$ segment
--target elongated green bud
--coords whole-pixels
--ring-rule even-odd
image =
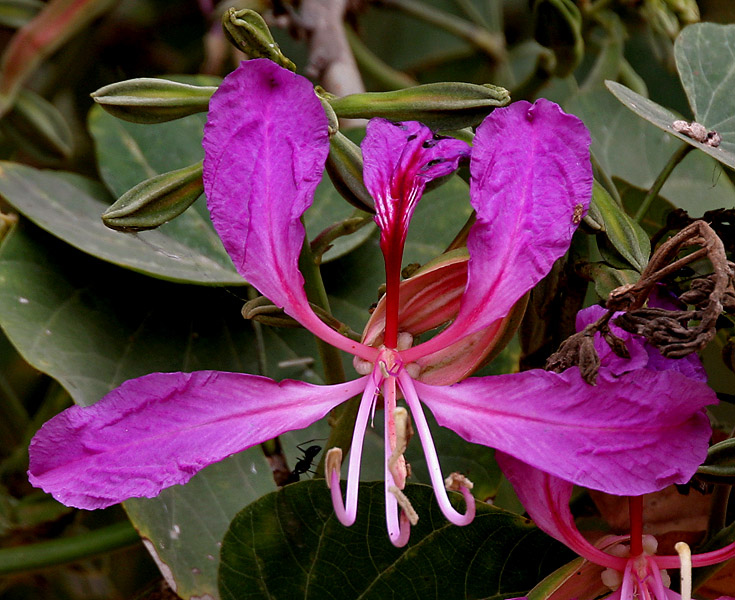
[[[358,146],[341,133],[337,132],[330,139],[330,149],[326,164],[326,169],[335,188],[350,204],[359,209],[374,214],[374,202],[363,181],[363,163],[362,154]]]
[[[73,135],[63,116],[56,107],[35,93],[27,89],[21,89],[18,93],[12,108],[0,122],[0,131],[16,143],[19,147],[33,155],[46,159],[50,157],[55,158],[65,158],[71,156],[73,149]]]
[[[216,91],[217,87],[191,85],[162,79],[146,78],[140,78],[109,84],[91,94],[92,99],[108,112],[118,118],[135,123],[154,124],[173,120],[197,113],[207,111],[210,97]]]
[[[421,85],[389,92],[374,92],[355,94],[328,100],[339,118],[364,118],[383,117],[393,120],[417,120],[436,130],[445,130],[458,129],[479,124],[482,120],[493,108],[506,105],[510,102],[510,94],[506,89],[489,84],[481,85],[456,82],[444,82]]]
[[[268,58],[279,65],[292,71],[296,70],[295,64],[284,56],[262,17],[255,11],[248,9],[238,10],[232,7],[224,13],[222,21],[224,32],[229,41],[238,49],[244,52],[251,58]]]
[[[121,196],[102,216],[103,223],[109,228],[126,232],[141,231],[155,228],[173,219],[182,213],[203,193],[202,170],[202,161],[185,168],[158,175],[137,185]]]

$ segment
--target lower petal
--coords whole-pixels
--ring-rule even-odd
[[[704,384],[671,371],[657,372],[640,369],[616,379],[601,371],[596,387],[584,383],[576,367],[559,374],[537,370],[508,375],[468,379],[452,386],[432,386],[414,382],[420,397],[431,409],[440,425],[451,428],[468,441],[494,447],[544,471],[576,484],[618,495],[640,495],[661,489],[672,483],[683,483],[689,480],[706,456],[711,429],[703,407],[717,402],[714,392]]]
[[[213,371],[190,373],[156,373],[126,382],[91,407],[71,407],[46,423],[31,441],[29,479],[33,485],[42,488],[64,504],[86,509],[103,508],[133,497],[154,497],[165,487],[185,483],[202,468],[287,431],[305,427],[324,416],[330,409],[360,392],[365,386],[365,378],[333,386],[318,386],[291,380],[278,383],[265,377]]]

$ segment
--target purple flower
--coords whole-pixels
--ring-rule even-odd
[[[466,281],[453,322],[434,337],[416,346],[400,321],[411,316],[400,279],[403,245],[411,216],[428,180],[451,173],[471,149],[457,139],[438,137],[422,124],[371,120],[363,146],[365,184],[374,198],[386,271],[385,330],[379,347],[351,341],[326,325],[309,307],[297,263],[305,235],[300,218],[311,203],[330,147],[326,117],[309,81],[266,60],[251,60],[228,76],[212,98],[205,134],[204,185],[213,222],[237,270],[263,294],[321,339],[355,356],[362,378],[329,387],[224,372],[156,373],[125,383],[90,408],[72,407],[44,425],[31,444],[30,480],[64,503],[84,508],[104,507],[134,496],[155,496],[162,488],[187,482],[201,468],[282,433],[307,426],[350,397],[362,394],[349,461],[346,507],[341,497],[337,465],[327,468],[338,518],[348,526],[355,520],[363,435],[381,392],[385,408],[385,478],[387,521],[390,538],[397,546],[408,541],[410,504],[402,493],[406,475],[401,444],[405,437],[404,414],[395,406],[400,394],[404,397],[424,449],[437,499],[448,520],[461,525],[471,521],[475,508],[466,484],[459,484],[469,506],[464,516],[451,508],[433,442],[419,399],[431,409],[440,425],[448,426],[470,441],[491,446],[570,482],[618,494],[640,494],[689,478],[706,453],[704,406],[714,400],[707,386],[679,374],[638,371],[601,377],[597,388],[585,384],[576,368],[561,374],[539,371],[471,379],[447,386],[447,376],[422,379],[421,370],[456,345],[494,328],[565,252],[592,193],[588,134],[582,123],[549,101],[521,102],[494,111],[478,128],[471,154],[471,202],[478,216],[467,241]]]
[[[602,581],[590,582],[590,595],[598,598],[600,583],[610,588],[610,594],[606,600],[681,600],[682,596],[667,588],[670,580],[665,570],[683,566],[681,556],[660,556],[656,554],[657,544],[654,536],[637,534],[615,538],[608,546],[609,553],[588,542],[577,529],[569,505],[573,485],[525,464],[507,455],[500,455],[498,459],[506,475],[511,481],[528,513],[540,528],[589,561],[601,567],[598,573],[590,572],[587,577],[597,575]],[[699,567],[720,563],[735,557],[735,542],[715,551],[692,555],[690,566]],[[718,600],[732,600],[732,597],[722,597]],[[580,592],[578,581],[574,590]]]

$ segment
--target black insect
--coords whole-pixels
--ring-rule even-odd
[[[296,446],[303,455],[296,463],[285,483],[287,484],[297,482],[300,480],[301,475],[311,472],[312,463],[322,449],[322,447],[318,445],[313,445],[303,448],[307,444],[316,440],[309,440]]]

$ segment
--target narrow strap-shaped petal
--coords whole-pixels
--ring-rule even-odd
[[[367,359],[375,353],[340,335],[324,324],[311,310],[305,294],[298,261],[305,235],[300,217],[312,203],[315,190],[321,178],[329,148],[327,118],[310,82],[266,59],[246,61],[225,79],[210,101],[208,122],[205,127],[203,144],[205,151],[203,174],[204,186],[213,223],[237,270],[263,294],[314,333],[335,346]]]
[[[496,452],[496,459],[504,474],[513,486],[523,506],[539,528],[567,546],[581,556],[599,565],[622,571],[626,567],[627,559],[610,555],[590,544],[577,529],[569,504],[573,488],[572,484],[533,467],[503,452]]]
[[[410,219],[427,183],[435,178],[450,174],[457,169],[459,160],[470,155],[470,149],[466,143],[456,139],[434,135],[429,128],[418,122],[395,123],[384,119],[377,118],[371,120],[367,126],[366,135],[361,145],[364,163],[364,179],[366,187],[375,200],[376,220],[381,232],[381,243],[392,235],[404,242]]]
[[[596,387],[582,381],[578,368],[574,367],[560,374],[538,370],[508,375],[468,379],[452,386],[440,387],[414,382],[419,395],[433,412],[439,424],[450,428],[469,441],[494,447],[538,468],[576,484],[618,495],[640,495],[658,490],[670,484],[687,482],[706,456],[711,429],[703,408],[718,401],[710,387],[672,371],[656,372],[643,369],[614,378],[601,370]]]
[[[366,383],[365,378],[333,386],[318,386],[297,381],[275,382],[267,378],[250,375],[209,371],[190,373],[157,373],[126,382],[90,408],[71,407],[45,424],[31,441],[29,478],[32,484],[43,489],[65,504],[86,509],[102,508],[132,497],[154,497],[165,487],[185,483],[199,470],[232,454],[291,430],[305,427],[324,416],[330,409],[362,391]]]
[[[540,98],[534,105],[521,101],[493,111],[480,126],[474,139],[471,164],[471,202],[477,213],[477,220],[470,232],[467,245],[470,255],[468,281],[457,320],[441,334],[412,350],[405,358],[410,361],[482,328],[507,314],[518,300],[550,271],[552,264],[567,251],[571,238],[588,206],[592,188],[592,172],[589,155],[590,134],[578,118],[564,113],[556,104]]]

